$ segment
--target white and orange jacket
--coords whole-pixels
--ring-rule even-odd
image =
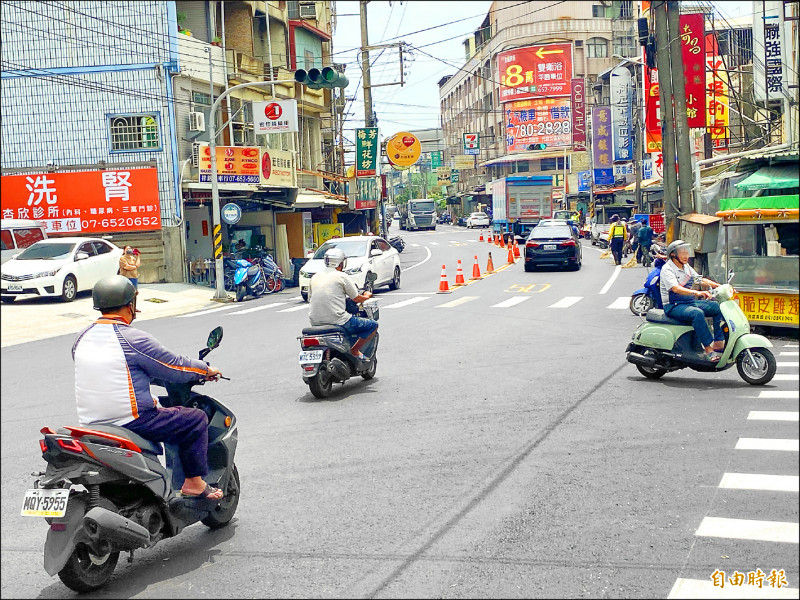
[[[208,365],[202,361],[175,354],[166,349],[151,335],[128,325],[121,317],[108,315],[101,318],[80,333],[72,349],[72,354],[75,365],[75,393],[79,423],[83,425],[98,424],[121,426],[134,420],[147,411],[156,410],[156,401],[150,391],[150,383],[153,377],[176,383],[187,382],[203,378],[208,372]]]

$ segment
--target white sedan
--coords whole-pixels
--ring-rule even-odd
[[[325,268],[323,257],[326,251],[335,247],[343,250],[347,258],[343,271],[349,275],[359,290],[371,291],[375,288],[387,284],[391,290],[399,289],[401,271],[399,253],[384,239],[377,236],[351,236],[353,237],[337,238],[329,240],[319,247],[312,258],[304,264],[299,273],[299,282],[303,299],[308,301],[311,277]],[[373,271],[377,276],[377,280],[373,283],[366,282],[366,274]]]
[[[13,302],[18,295],[35,294],[41,296],[59,296],[66,302],[74,300],[78,291],[92,289],[97,281],[116,274],[119,268],[119,259],[124,251],[112,243],[99,238],[77,237],[65,237],[61,238],[50,238],[34,243],[0,267],[0,290],[3,302]]]
[[[489,227],[490,223],[489,218],[487,214],[483,212],[474,212],[469,215],[466,222],[467,228],[482,227]]]

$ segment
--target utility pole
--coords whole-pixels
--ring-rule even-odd
[[[361,35],[362,71],[365,119],[365,127],[374,127],[374,118],[371,93],[371,81],[369,57],[368,27],[367,14],[367,4],[369,0],[359,0],[359,6]],[[382,195],[380,192],[378,200],[381,217],[381,229],[380,234],[386,237],[385,208]],[[376,176],[380,176],[380,156],[378,156]]]
[[[694,203],[692,199],[692,191],[693,187],[690,142],[690,134],[687,121],[685,82],[683,74],[682,42],[680,27],[680,12],[679,1],[669,0],[667,4],[667,17],[672,84],[672,92],[674,103],[675,135],[678,162],[679,200],[679,209],[682,214],[694,212]]]
[[[676,237],[674,229],[676,219],[679,215],[677,175],[675,168],[674,161],[676,155],[675,142],[674,119],[672,105],[672,73],[669,48],[669,38],[665,0],[655,0],[652,5],[652,9],[655,25],[657,52],[656,56],[659,82],[660,111],[662,130],[663,181],[665,213],[665,223],[668,243]]]

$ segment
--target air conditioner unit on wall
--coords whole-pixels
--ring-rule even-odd
[[[310,2],[306,3],[301,3],[299,7],[300,18],[305,19],[316,19],[316,9],[315,2]]]
[[[189,117],[189,130],[196,132],[205,132],[205,124],[204,113],[200,112],[190,112]]]

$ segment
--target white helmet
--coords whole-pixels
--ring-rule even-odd
[[[324,260],[326,267],[336,268],[346,260],[346,256],[343,250],[339,248],[334,247],[326,251],[324,255]]]

